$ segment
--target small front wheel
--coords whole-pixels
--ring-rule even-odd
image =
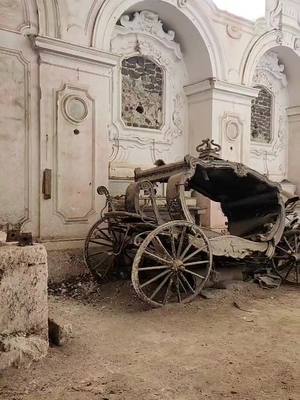
[[[160,307],[172,302],[185,303],[192,301],[201,291],[208,279],[212,268],[212,253],[209,240],[200,228],[194,224],[186,221],[171,221],[159,227],[149,234],[140,246],[135,257],[132,268],[132,282],[135,290],[140,299],[154,307]]]
[[[105,282],[111,278],[113,274],[117,274],[119,268],[125,266],[126,259],[127,255],[126,250],[126,240],[127,226],[120,217],[108,214],[93,225],[88,234],[85,242],[84,253],[84,257],[85,263],[96,280],[101,283]]]

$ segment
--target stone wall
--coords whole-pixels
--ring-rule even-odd
[[[142,128],[160,129],[163,122],[163,72],[160,66],[159,66],[146,57],[136,56],[122,60],[122,118],[126,125],[131,127]]]
[[[38,245],[23,247],[12,245],[0,245],[0,357],[0,371],[8,367],[26,365],[45,356],[48,349],[48,314],[47,281],[48,274],[47,267],[47,254],[44,246]]]
[[[252,101],[251,118],[251,135],[252,141],[267,143],[270,143],[272,139],[272,102],[273,104],[272,94],[268,90],[264,88],[260,88],[260,91],[258,97]]]

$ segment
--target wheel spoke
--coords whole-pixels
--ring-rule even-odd
[[[109,243],[100,242],[92,239],[88,242],[91,243],[93,243],[99,245],[99,246],[103,246],[112,248],[113,247],[112,244],[107,244]]]
[[[164,306],[166,304],[168,300],[171,287],[173,283],[174,278],[173,277],[172,275],[169,281],[168,285],[164,298],[163,302]]]
[[[293,264],[289,269],[285,276],[284,280],[288,280],[287,279],[290,273],[293,268]]]
[[[182,260],[184,263],[188,260],[196,255],[200,252],[204,250],[207,247],[205,246],[201,247],[203,248],[198,249],[186,257]]]
[[[157,266],[147,267],[139,268],[139,271],[146,271],[157,270],[166,269],[170,269],[170,266],[166,265],[159,265],[161,266]]]
[[[176,289],[178,302],[181,303],[182,301],[180,292],[179,287],[179,281],[177,281],[176,284]]]
[[[183,273],[180,273],[180,275],[189,288],[194,294],[195,292],[195,291],[188,280]]]
[[[92,270],[95,270],[106,262],[107,262],[110,257],[111,259],[112,254],[106,254],[106,257],[105,257],[95,265],[90,267],[94,269]],[[109,269],[109,266],[108,267]]]
[[[209,261],[207,260],[203,260],[205,261],[198,261],[184,264],[184,267],[197,265],[201,265],[209,263]]]
[[[169,275],[167,275],[164,279],[152,294],[150,298],[152,300],[160,291],[166,283],[171,276],[172,274],[172,272],[170,272]]]
[[[185,294],[189,294],[188,293],[184,285],[181,280],[179,274],[178,277],[177,276],[179,282],[185,293]]]
[[[283,260],[287,260],[290,258],[284,255],[278,256],[280,255],[275,255],[271,258],[276,259]]]
[[[194,244],[190,243],[189,244],[179,258],[181,259],[185,259],[184,258],[192,246]]]
[[[296,263],[295,267],[296,277],[296,283],[299,284],[299,273],[298,266]]]
[[[90,253],[87,257],[88,259],[94,257],[98,255],[103,254],[103,251],[99,252],[98,252],[91,254]]]
[[[147,281],[140,286],[142,288],[146,286],[147,286],[152,283],[169,273],[170,273],[168,269],[167,271],[164,271],[153,278]]]
[[[154,239],[156,240],[159,245],[159,246],[163,251],[165,254],[165,255],[171,259],[172,259],[172,257],[165,247],[162,243],[158,236],[157,235]],[[155,250],[157,250],[156,248]]]
[[[185,225],[183,229],[184,230],[182,230],[179,243],[177,251],[177,257],[179,257],[182,250],[183,243],[186,232],[187,227]]]
[[[175,246],[174,231],[172,226],[169,230],[169,232],[171,239],[171,244],[172,254],[175,259],[176,257],[176,250]]]
[[[145,250],[144,254],[153,259],[154,261],[161,262],[164,264],[170,264],[172,263],[168,260],[164,259],[161,257],[146,250]]]
[[[277,244],[277,248],[287,254],[290,255],[290,253],[285,249],[278,245]]]
[[[205,279],[205,277],[201,275],[196,273],[193,271],[191,271],[187,269],[185,269],[184,272],[188,273],[197,277],[203,280]]]
[[[289,242],[284,235],[284,240],[287,245],[292,253],[294,253],[294,250],[291,246]]]
[[[112,240],[112,238],[106,234],[103,230],[104,229],[98,229],[98,233],[99,232],[105,237],[103,238],[102,238],[103,239],[111,242]],[[100,239],[101,239],[101,238],[98,238]]]

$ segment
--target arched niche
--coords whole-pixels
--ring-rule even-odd
[[[256,168],[267,174],[273,179],[282,182],[288,181],[292,182],[299,194],[300,188],[300,180],[299,176],[300,164],[299,159],[300,137],[300,84],[299,80],[300,62],[299,43],[297,37],[293,36],[287,37],[283,32],[283,36],[279,36],[283,42],[280,46],[278,43],[278,33],[271,32],[261,39],[261,46],[256,48],[249,56],[244,72],[244,82],[247,82],[250,78],[249,74],[253,71],[252,79],[252,85],[258,82],[266,87],[272,92],[274,97],[273,118],[273,137],[271,142],[259,145],[251,142],[251,153],[252,165]],[[254,63],[254,54],[259,58]]]
[[[289,105],[288,84],[285,67],[278,55],[275,51],[269,51],[262,56],[257,65],[252,80],[252,85],[259,90],[257,99],[253,100],[251,115],[250,166],[262,173],[268,175],[272,180],[281,181],[287,178],[287,161],[288,139],[288,128],[287,109]]]
[[[147,10],[157,13],[167,26],[176,32],[176,41],[180,42],[184,54],[188,72],[189,80],[187,83],[192,84],[213,77],[219,79],[224,79],[226,68],[223,52],[209,19],[209,15],[213,15],[216,8],[212,2],[207,0],[200,1],[194,0],[187,1],[183,0],[146,0],[142,1],[132,0],[112,0],[103,3],[95,17],[93,22],[92,17],[95,11],[89,17],[90,20],[89,25],[93,24],[91,36],[91,44],[92,46],[105,51],[110,51],[110,43],[115,25],[122,15],[128,13],[133,13],[134,11]]]
[[[112,145],[112,153],[110,159],[110,177],[124,179],[132,177],[134,168],[138,166],[145,167],[151,167],[156,159],[160,158],[167,162],[172,162],[180,159],[190,151],[191,141],[190,130],[199,131],[199,126],[191,115],[191,111],[185,88],[191,88],[203,81],[207,81],[211,78],[222,81],[225,77],[226,65],[224,59],[223,52],[212,26],[211,20],[217,8],[209,1],[186,0],[110,0],[102,4],[94,21],[92,33],[91,45],[97,49],[119,55],[121,64],[123,58],[143,55],[150,58],[163,69],[165,77],[164,84],[164,106],[163,125],[159,130],[141,129],[130,129],[124,125],[121,116],[120,96],[121,92],[121,73],[116,67],[113,78],[111,110],[112,116],[112,122],[109,127],[109,139]],[[163,26],[163,30],[167,35],[152,35],[147,32],[139,32],[135,31],[124,33],[124,41],[119,40],[122,33],[119,29],[121,16],[128,16],[130,22],[136,13],[145,11],[157,15]],[[204,109],[203,105],[199,103],[197,113],[202,109],[205,119],[209,120],[209,116]],[[209,124],[206,120],[204,130],[206,135],[210,135]],[[92,14],[90,14],[90,24],[92,20]],[[170,41],[173,31],[174,35]]]
[[[188,75],[183,54],[180,45],[176,40],[176,33],[167,26],[157,13],[148,10],[130,11],[122,15],[115,25],[111,38],[110,51],[120,56],[120,68],[115,69],[113,75],[111,115],[111,123],[109,127],[109,138],[114,150],[112,154],[110,175],[114,177],[120,175],[123,179],[131,168],[131,174],[134,168],[140,166],[144,167],[151,166],[156,159],[162,158],[167,162],[171,162],[183,157],[188,150],[188,107],[184,87],[188,79]],[[118,168],[122,171],[122,165],[125,171],[118,173]]]
[[[36,2],[38,12],[39,24],[39,35],[54,38],[61,39],[61,8],[64,2],[60,2],[57,0],[30,0]]]
[[[283,31],[279,30],[272,30],[267,32],[258,38],[256,36],[249,45],[249,48],[244,57],[241,64],[242,66],[241,80],[243,85],[251,86],[253,77],[255,73],[255,70],[263,55],[270,51],[275,51],[281,53],[284,57],[287,64],[293,53],[297,57],[295,59],[300,56],[300,37],[293,31],[289,30],[286,26]]]

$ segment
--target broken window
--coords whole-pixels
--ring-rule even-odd
[[[122,118],[126,126],[138,128],[157,129],[161,129],[163,124],[163,103],[164,81],[164,76],[162,68],[151,60],[142,56],[134,56],[123,60],[122,65]]]
[[[269,90],[261,86],[257,86],[258,89],[260,89],[257,99],[252,100],[251,115],[251,140],[257,142],[266,143],[270,143],[272,139],[272,121],[273,99],[273,95],[269,91]]]

